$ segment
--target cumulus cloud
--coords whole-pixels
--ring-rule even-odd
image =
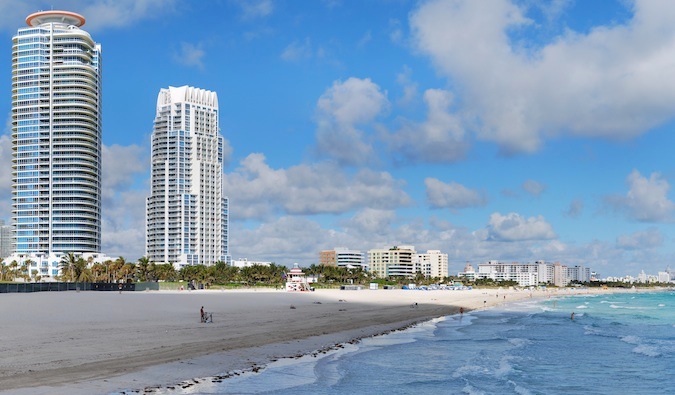
[[[605,198],[606,202],[617,210],[624,213],[628,217],[635,220],[645,222],[669,222],[673,220],[673,214],[675,209],[675,205],[667,196],[670,189],[668,181],[663,179],[659,173],[652,173],[649,178],[642,176],[637,170],[633,170],[629,175],[626,180],[629,190],[625,196],[609,196]]]
[[[194,44],[186,42],[181,42],[178,50],[174,53],[173,58],[176,63],[189,67],[195,67],[199,69],[204,69],[203,59],[206,53],[202,48],[202,44]]]
[[[443,208],[458,209],[486,205],[487,199],[483,193],[470,189],[456,182],[446,183],[434,178],[426,178],[425,182],[427,199],[432,208]]]
[[[102,192],[103,196],[102,209],[102,250],[107,254],[113,256],[123,256],[134,260],[144,255],[145,229],[145,200],[149,193],[145,185],[137,185],[136,178],[146,179],[149,166],[148,149],[135,145],[123,146],[114,144],[110,146],[104,145],[102,149]]]
[[[505,153],[536,151],[546,137],[564,134],[625,139],[641,134],[673,117],[675,111],[669,103],[675,102],[675,76],[672,72],[673,59],[671,54],[675,52],[675,9],[660,1],[636,0],[633,6],[633,18],[626,23],[593,28],[587,34],[569,30],[537,49],[520,48],[511,42],[509,33],[532,25],[533,21],[525,16],[525,5],[517,5],[509,0],[494,0],[489,2],[462,0],[433,0],[424,3],[410,15],[410,24],[415,48],[430,57],[438,70],[452,80],[462,93],[463,108],[469,119],[475,119],[474,128],[479,139],[497,143]]]
[[[487,228],[487,233],[488,240],[501,241],[508,241],[543,240],[556,238],[556,235],[552,227],[541,215],[536,217],[525,218],[516,213],[511,213],[504,215],[497,213],[493,213],[490,218]]]
[[[403,125],[399,131],[385,136],[385,140],[388,144],[395,158],[402,161],[440,163],[457,161],[464,158],[469,145],[465,140],[465,132],[460,118],[449,110],[453,102],[453,95],[448,91],[437,89],[429,89],[424,92],[424,101],[428,108],[426,120],[420,124],[403,120]]]
[[[252,154],[241,161],[240,166],[231,173],[224,175],[224,191],[238,206],[238,210],[232,210],[232,216],[236,218],[251,218],[260,219],[279,212],[296,215],[306,215],[332,213],[337,214],[365,207],[376,207],[382,209],[393,209],[411,204],[411,198],[401,189],[404,185],[400,180],[396,180],[388,173],[362,169],[349,177],[335,165],[330,163],[321,163],[310,165],[298,165],[285,169],[272,169],[265,161],[264,154]]]
[[[661,231],[656,228],[650,228],[646,230],[633,233],[629,235],[623,235],[618,237],[616,243],[619,248],[629,250],[651,249],[663,245],[664,237]]]
[[[374,161],[374,151],[364,132],[359,127],[374,121],[381,114],[390,107],[385,92],[368,78],[362,79],[352,77],[344,81],[335,81],[332,86],[319,98],[317,105],[317,148],[319,155],[332,158],[343,164],[359,165]]]
[[[523,190],[532,196],[537,197],[538,197],[546,190],[547,186],[536,181],[529,179],[524,182],[522,186]]]

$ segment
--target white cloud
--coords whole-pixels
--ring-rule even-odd
[[[287,169],[272,169],[266,164],[264,154],[252,154],[240,162],[240,167],[224,176],[224,191],[237,206],[237,210],[232,210],[232,216],[239,219],[250,218],[260,219],[279,212],[296,215],[307,215],[327,213],[339,214],[364,207],[376,207],[382,209],[393,209],[411,204],[411,198],[402,190],[403,182],[394,179],[389,173],[363,169],[349,177],[334,164],[326,163],[293,166]]]
[[[176,63],[189,67],[195,67],[199,69],[204,69],[203,59],[206,53],[202,48],[202,44],[194,44],[185,42],[181,42],[180,47],[176,53],[174,53],[173,58]]]
[[[634,4],[634,17],[624,25],[598,26],[586,34],[569,31],[537,50],[518,48],[510,42],[509,33],[531,24],[520,7],[507,0],[479,1],[433,0],[424,3],[411,14],[410,22],[414,44],[417,50],[430,56],[439,71],[448,76],[461,92],[467,119],[476,119],[474,126],[479,139],[495,142],[506,152],[531,152],[537,150],[546,137],[565,134],[625,139],[641,134],[673,117],[675,111],[669,103],[675,102],[675,75],[671,72],[675,54],[675,7],[664,1],[637,0]]]
[[[411,78],[412,70],[408,66],[404,66],[403,71],[397,75],[397,83],[402,86],[403,90],[403,96],[397,100],[397,104],[404,106],[409,105],[417,97],[418,91],[418,84],[412,81]]]
[[[670,189],[668,181],[662,179],[660,173],[652,173],[648,179],[640,174],[637,170],[633,170],[626,179],[629,189],[626,196],[612,196],[606,197],[605,201],[618,210],[625,213],[629,218],[644,222],[669,222],[673,220],[673,214],[675,210],[675,205],[667,196]]]
[[[488,240],[501,241],[518,241],[555,239],[556,235],[551,225],[541,216],[525,218],[516,213],[510,213],[506,215],[502,215],[499,213],[493,213],[490,218],[487,228],[488,234],[487,233]]]
[[[424,100],[428,108],[426,120],[420,124],[402,120],[404,124],[399,131],[383,137],[388,144],[395,158],[404,161],[440,163],[457,161],[464,158],[469,145],[464,138],[465,132],[460,118],[449,111],[453,101],[453,95],[448,91],[436,89],[429,89],[424,92]]]
[[[537,197],[538,197],[546,190],[547,186],[536,181],[529,179],[524,182],[522,186],[523,190],[532,196]]]
[[[327,156],[336,160],[341,163],[357,165],[372,162],[374,158],[374,152],[370,142],[366,141],[365,132],[356,127],[372,122],[389,107],[389,102],[384,91],[369,79],[361,79],[352,77],[343,82],[337,80],[319,99],[317,105],[317,149],[321,156]]]
[[[425,178],[427,200],[433,208],[443,208],[458,209],[486,205],[487,199],[483,193],[473,190],[455,182],[452,182],[448,184],[434,178]]]
[[[272,14],[274,10],[274,2],[271,0],[239,0],[236,2],[242,10],[243,15],[244,19],[252,19],[266,17]]]
[[[115,145],[108,146],[104,145],[102,149],[102,192],[103,196],[102,209],[102,251],[111,256],[121,256],[134,260],[144,255],[145,245],[145,200],[149,193],[145,185],[137,185],[136,178],[146,179],[149,166],[148,150],[142,147],[134,145],[127,146]]]
[[[287,46],[283,51],[281,55],[282,60],[291,62],[295,62],[308,59],[312,57],[313,53],[311,42],[309,38],[305,38],[305,40],[301,42],[296,40]]]
[[[663,245],[664,237],[660,230],[656,228],[650,228],[646,230],[633,233],[629,235],[623,235],[618,237],[616,243],[619,248],[629,250],[651,249]]]

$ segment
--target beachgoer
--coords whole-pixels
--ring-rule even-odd
[[[204,323],[205,321],[205,316],[204,307],[202,306],[200,310],[201,322]]]
[[[120,294],[122,293],[122,289],[123,287],[122,283],[119,283],[118,288]]]
[[[573,311],[571,314],[571,320],[574,320],[574,316],[575,314]]]
[[[463,307],[460,307],[460,310],[459,311],[461,316],[464,312],[464,311]]]

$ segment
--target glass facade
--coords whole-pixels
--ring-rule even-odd
[[[85,19],[78,14],[62,11],[46,11],[30,15],[26,20],[30,27],[20,29],[13,38],[12,53],[12,133],[13,149],[12,172],[12,214],[14,251],[18,253],[84,252],[101,252],[101,140],[102,136],[101,101],[101,48],[86,31],[80,29]]]

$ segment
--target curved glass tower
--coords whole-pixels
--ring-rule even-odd
[[[61,11],[45,11],[29,15],[26,19],[27,27],[21,28],[13,38],[12,53],[12,128],[13,150],[12,173],[12,217],[14,250],[19,253],[84,252],[101,252],[101,143],[102,133],[101,112],[101,48],[82,27],[86,20],[76,13]]]

